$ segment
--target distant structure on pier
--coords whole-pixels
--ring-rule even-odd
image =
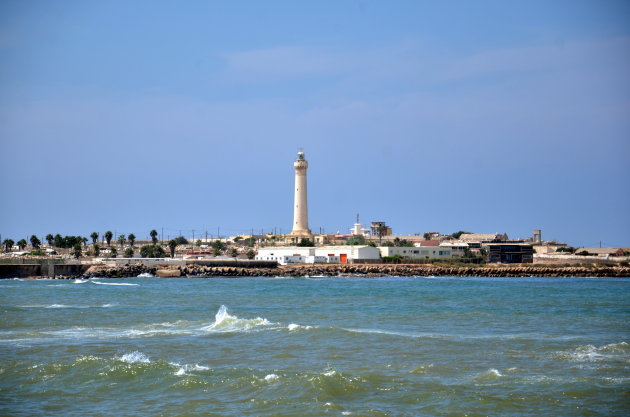
[[[291,235],[298,236],[311,236],[311,231],[308,226],[308,214],[307,191],[307,173],[308,163],[305,159],[304,152],[298,152],[296,161],[294,162],[295,174],[294,214],[294,220]]]

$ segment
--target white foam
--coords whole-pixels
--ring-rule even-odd
[[[248,331],[260,327],[273,325],[274,323],[269,322],[267,319],[258,317],[254,319],[240,319],[236,316],[229,315],[226,305],[222,305],[219,309],[215,316],[215,322],[208,326],[202,327],[200,330],[218,332],[231,332]]]
[[[192,365],[184,364],[186,365],[181,365],[177,363],[168,363],[171,365],[178,368],[178,369],[175,373],[176,376],[186,375],[187,372],[192,371],[205,371],[211,369],[208,367],[196,364]]]
[[[599,347],[592,345],[578,346],[575,350],[568,352],[561,352],[557,355],[561,358],[572,361],[585,362],[596,362],[621,356],[622,357],[628,358],[630,351],[630,345],[624,341],[619,343],[614,343]]]
[[[329,376],[327,377],[333,376],[337,373],[336,370],[330,370],[328,371],[323,373],[324,376]]]
[[[138,351],[136,351],[129,353],[125,354],[120,357],[116,357],[117,360],[128,363],[150,363],[150,361],[148,357],[144,354],[143,353]]]
[[[155,276],[149,273],[142,273],[137,276],[139,278],[151,278]]]
[[[75,284],[83,284],[89,282],[88,280],[78,279],[76,279],[72,282]]]
[[[54,304],[44,307],[47,308],[68,308],[71,307],[63,304],[62,304]]]
[[[280,378],[279,377],[277,374],[272,373],[267,375],[263,378],[267,381],[274,381]]]
[[[94,284],[101,285],[120,286],[139,286],[139,284],[129,283],[108,283],[96,281],[89,281],[92,282]]]
[[[312,326],[305,326],[293,323],[292,323],[287,326],[287,327],[289,331],[293,331],[300,330],[302,329],[307,330],[312,328]]]

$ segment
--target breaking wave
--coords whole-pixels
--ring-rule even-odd
[[[136,351],[129,353],[125,354],[120,357],[116,357],[115,359],[123,362],[130,363],[150,363],[150,359],[144,354],[143,353],[138,351]]]
[[[99,285],[119,286],[139,286],[139,284],[131,283],[108,283],[97,281],[90,281],[91,283]]]
[[[236,316],[230,315],[225,305],[221,305],[215,317],[215,322],[208,326],[202,327],[200,330],[216,332],[231,332],[248,331],[272,326],[276,326],[276,323],[269,322],[267,319],[258,317],[254,319],[241,319]]]
[[[574,350],[566,352],[559,352],[555,355],[560,359],[568,361],[581,362],[595,362],[607,360],[621,360],[630,361],[630,345],[625,342],[621,342],[598,347],[591,345],[579,346]]]

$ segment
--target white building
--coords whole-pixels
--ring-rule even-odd
[[[389,257],[398,255],[404,258],[418,259],[452,258],[452,248],[436,246],[412,247],[402,247],[384,246],[378,248],[382,257]]]
[[[284,257],[302,257],[299,263],[312,263],[316,262],[337,263],[345,264],[360,260],[376,260],[380,259],[380,254],[379,249],[371,246],[355,246],[345,245],[343,246],[303,247],[268,247],[259,249],[258,254],[255,258],[257,260],[264,260],[277,261],[282,264],[287,261]]]
[[[450,248],[452,252],[452,256],[455,257],[463,257],[465,254],[469,246],[467,243],[459,241],[451,242],[453,241],[447,241],[449,242],[444,242],[440,243],[439,247],[444,248]]]

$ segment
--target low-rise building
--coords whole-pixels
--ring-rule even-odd
[[[452,258],[452,252],[451,248],[438,246],[412,247],[402,247],[384,246],[378,248],[382,257],[390,257],[398,255],[404,258],[415,259],[435,259]]]
[[[579,248],[574,252],[579,255],[581,252],[586,251],[590,255],[602,257],[606,257],[613,256],[613,257],[620,256],[625,256],[624,250],[621,248]]]
[[[467,243],[459,241],[445,241],[440,243],[439,247],[450,248],[453,256],[454,257],[463,257],[469,249],[469,247]]]
[[[483,243],[493,243],[504,242],[510,239],[507,234],[494,233],[488,234],[468,233],[464,233],[460,235],[459,240],[469,244],[472,247],[479,247]]]
[[[483,246],[488,250],[488,262],[493,263],[533,263],[533,256],[534,250],[531,244],[507,243],[488,243]]]
[[[362,260],[376,260],[380,259],[380,252],[376,247],[368,246],[359,246],[346,245],[342,246],[304,247],[268,247],[259,249],[258,254],[255,258],[257,260],[266,260],[282,262],[281,257],[290,256],[303,257],[302,263],[305,263],[308,257],[314,257],[319,260],[313,262],[324,261],[330,263],[339,263],[344,264],[358,262]]]

